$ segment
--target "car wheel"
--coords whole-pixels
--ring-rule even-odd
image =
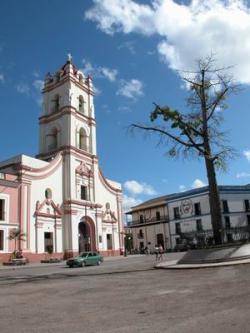
[[[80,262],[79,265],[79,267],[83,267],[84,263],[83,265],[83,262]]]
[[[101,263],[101,261],[99,259],[97,262],[98,267]]]
[[[73,265],[69,265],[69,268],[73,268]]]

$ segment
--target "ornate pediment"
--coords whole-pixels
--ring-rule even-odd
[[[62,214],[59,204],[56,205],[52,199],[45,199],[41,204],[38,200],[36,203],[36,209],[35,214],[36,216],[53,217],[61,218]]]
[[[79,166],[76,169],[76,173],[82,176],[92,177],[93,176],[93,172],[92,171],[86,164],[87,163],[81,162]]]

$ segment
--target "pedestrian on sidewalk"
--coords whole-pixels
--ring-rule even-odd
[[[160,244],[159,248],[159,252],[158,261],[162,261],[163,260],[163,256],[164,250],[162,245]]]
[[[159,258],[159,248],[156,244],[155,247],[155,255],[156,257],[155,258],[157,262]]]

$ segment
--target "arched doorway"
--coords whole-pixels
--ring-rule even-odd
[[[88,217],[84,217],[81,221],[78,226],[79,238],[79,254],[80,252],[89,251],[96,251],[95,231],[95,227],[93,221]]]

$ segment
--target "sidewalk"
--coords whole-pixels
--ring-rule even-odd
[[[228,266],[246,264],[250,264],[250,259],[244,259],[240,260],[230,261],[214,263],[196,264],[178,264],[178,260],[167,261],[158,263],[153,266],[157,269],[192,269],[207,268],[224,266]]]
[[[23,265],[9,266],[5,266],[0,264],[0,270],[13,270],[23,268],[49,267],[58,266],[66,266],[66,260],[62,260],[61,262],[57,263],[39,263],[41,262],[35,263],[30,263]],[[122,260],[127,259],[131,257],[137,257],[141,255],[125,256],[119,255],[121,256],[110,256],[104,257],[104,261],[109,261]]]

